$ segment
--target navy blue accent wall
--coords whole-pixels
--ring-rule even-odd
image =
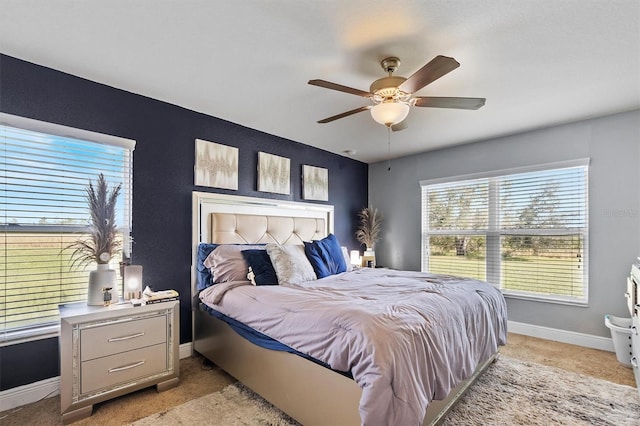
[[[57,376],[59,375],[59,353],[58,338],[49,338],[31,342],[23,343],[2,347],[0,354],[0,390],[5,390]]]
[[[190,283],[191,244],[191,192],[197,190],[296,201],[302,201],[301,172],[303,164],[326,168],[329,172],[329,203],[335,206],[335,233],[342,244],[351,248],[360,247],[354,237],[357,211],[367,205],[368,179],[368,165],[364,163],[163,102],[100,84],[4,55],[0,55],[0,112],[137,140],[134,156],[133,229],[133,262],[144,266],[145,282],[157,289],[176,289],[181,295],[181,344],[191,340]],[[239,148],[239,189],[235,191],[219,190],[193,186],[194,150],[196,137]],[[291,195],[285,196],[257,192],[257,156],[260,151],[291,158]],[[2,375],[0,390],[34,381],[21,367],[14,368],[7,348],[0,348]],[[57,352],[41,341],[14,346],[11,353],[46,351],[57,361]],[[34,376],[40,379],[58,375],[58,369],[42,363],[30,367],[41,371]]]

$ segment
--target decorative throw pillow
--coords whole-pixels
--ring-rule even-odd
[[[210,254],[218,245],[217,244],[203,243],[198,244],[197,257],[197,279],[196,288],[200,291],[212,285],[213,283],[212,276],[209,268],[204,265],[204,261]]]
[[[332,275],[326,261],[326,256],[322,249],[317,241],[309,242],[304,241],[304,250],[305,254],[309,261],[318,279]]]
[[[316,280],[316,276],[313,269],[305,254],[303,245],[289,245],[267,244],[266,248],[277,276],[279,284],[283,285],[292,284],[297,284],[306,281]]]
[[[335,235],[330,234],[323,239],[304,243],[305,252],[318,278],[322,278],[347,271],[345,259],[339,243]]]
[[[249,278],[253,285],[277,285],[278,281],[277,276],[270,259],[269,255],[265,249],[259,250],[243,250],[241,253],[249,267],[249,270],[252,274],[253,279]]]
[[[242,254],[242,250],[253,249],[265,249],[265,245],[235,244],[218,245],[205,260],[204,265],[210,268],[212,276],[212,283],[216,283],[232,281],[248,281],[247,276],[248,267]]]

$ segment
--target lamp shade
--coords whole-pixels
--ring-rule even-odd
[[[389,127],[402,121],[407,117],[410,108],[409,105],[403,102],[390,101],[388,102],[383,102],[376,105],[371,108],[371,114],[374,120],[379,123]]]
[[[124,287],[125,299],[127,300],[140,298],[142,290],[142,275],[143,269],[141,265],[129,265],[124,267]]]

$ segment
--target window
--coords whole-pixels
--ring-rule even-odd
[[[447,179],[422,182],[422,270],[475,278],[487,281],[501,288],[505,294],[514,297],[543,299],[563,303],[587,304],[588,298],[587,246],[588,242],[588,160],[578,160],[544,166]]]
[[[103,173],[110,186],[122,184],[121,194],[117,202],[117,219],[125,255],[130,254],[132,155],[135,142],[124,139],[8,115],[0,114],[0,257],[0,341],[17,340],[57,330],[58,304],[86,300],[88,277],[91,266],[84,270],[71,267],[71,250],[65,249],[76,239],[83,237],[89,218],[84,190],[90,181],[96,182],[98,174]],[[111,261],[110,267],[119,273],[119,257]]]

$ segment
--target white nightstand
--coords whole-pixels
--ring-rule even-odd
[[[172,301],[136,307],[129,304],[114,304],[108,307],[90,306],[83,302],[59,306],[61,323],[60,342],[61,381],[60,386],[62,419],[65,424],[92,415],[93,404],[143,388],[154,385],[161,391],[177,385],[179,372],[179,301]]]

